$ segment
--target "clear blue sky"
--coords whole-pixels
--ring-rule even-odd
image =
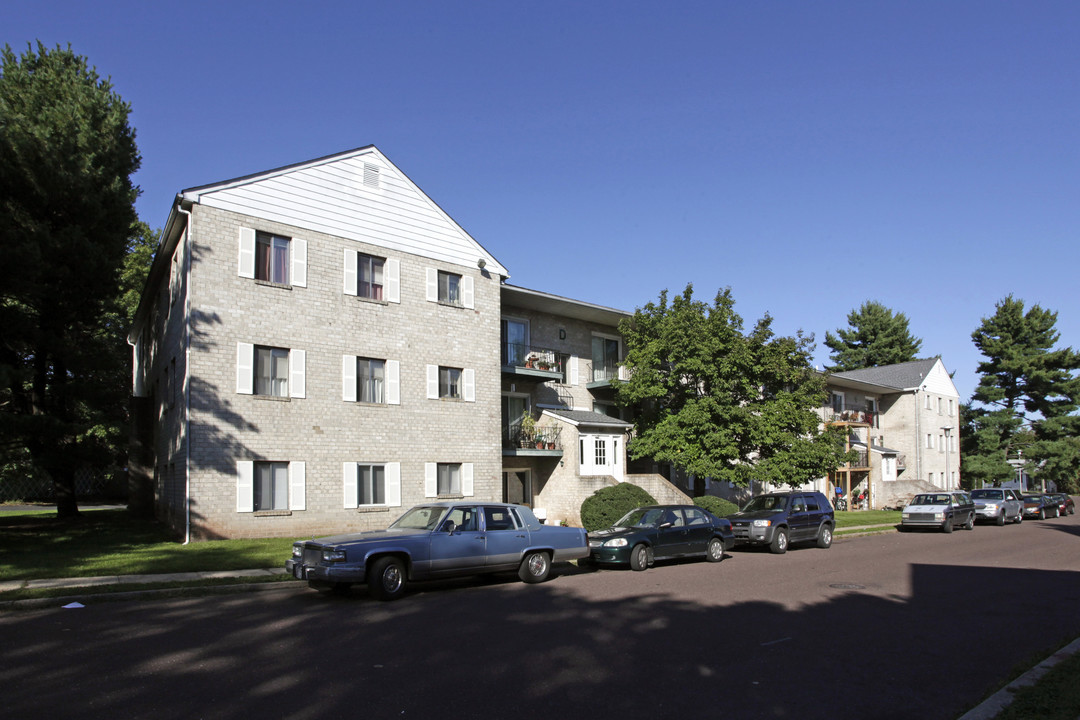
[[[825,331],[847,326],[846,314],[869,298],[907,315],[925,356],[941,354],[965,401],[974,388],[979,357],[969,335],[1008,293],[1059,312],[1060,345],[1080,345],[1077,275],[1080,264],[1080,2],[1068,1],[760,2],[507,2],[83,2],[14,2],[4,9],[0,40],[20,51],[31,41],[68,45],[87,57],[131,105],[141,154],[139,216],[153,227],[162,226],[176,191],[374,143],[509,269],[516,284],[630,311],[692,282],[701,300],[730,285],[747,327],[768,311],[780,333],[813,332],[818,340],[817,362],[826,364]]]

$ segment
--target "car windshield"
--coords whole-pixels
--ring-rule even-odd
[[[943,505],[950,504],[950,496],[943,494],[919,494],[921,495],[916,495],[911,504],[914,505]]]
[[[411,509],[389,526],[389,528],[434,530],[438,525],[440,519],[448,508],[441,506],[419,506]]]
[[[615,523],[615,527],[655,527],[659,525],[664,513],[663,509],[646,507],[632,510]]]
[[[1004,495],[1003,490],[985,489],[976,489],[971,492],[972,499],[1002,499]]]
[[[758,496],[750,501],[743,509],[744,512],[749,512],[775,510],[783,510],[787,498],[784,496]]]

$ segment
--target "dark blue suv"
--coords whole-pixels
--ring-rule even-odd
[[[831,546],[835,524],[833,508],[823,493],[814,491],[769,493],[754,497],[740,512],[727,516],[731,523],[736,544],[767,545],[772,553],[785,553],[791,543],[806,542],[815,542],[818,547],[827,549]]]

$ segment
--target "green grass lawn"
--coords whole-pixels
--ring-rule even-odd
[[[125,510],[81,510],[78,520],[58,521],[55,511],[0,512],[0,579],[11,580],[112,575],[147,574],[282,567],[290,554],[293,538],[208,541],[183,545],[162,525],[156,521],[134,518]]]
[[[835,516],[837,529],[871,525],[899,525],[901,520],[901,511],[880,511],[868,510],[866,511],[836,511]]]

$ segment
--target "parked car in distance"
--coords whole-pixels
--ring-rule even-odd
[[[725,551],[733,547],[734,539],[730,521],[718,518],[702,508],[692,505],[659,505],[635,508],[609,528],[588,533],[591,562],[606,565],[628,565],[632,570],[643,571],[657,560],[701,556],[711,562],[721,562]]]
[[[585,529],[542,525],[528,507],[509,504],[462,501],[425,504],[412,508],[384,530],[363,532],[295,542],[285,568],[297,579],[306,580],[314,589],[339,591],[358,583],[366,583],[371,595],[382,600],[393,600],[403,596],[408,582],[515,570],[522,582],[541,583],[548,577],[553,562],[583,558],[590,554]]]
[[[1059,503],[1047,495],[1039,493],[1029,493],[1023,495],[1025,517],[1030,517],[1043,520],[1049,517],[1060,517],[1060,507]]]
[[[940,529],[946,533],[950,533],[957,527],[971,530],[974,525],[976,513],[975,505],[970,496],[963,492],[947,492],[923,493],[915,495],[911,502],[902,509],[900,530],[904,531],[914,528],[931,528]]]
[[[1015,490],[1010,488],[979,488],[971,491],[970,496],[974,502],[977,520],[992,521],[999,526],[1005,525],[1007,521],[1021,523],[1024,517],[1022,496]]]
[[[1071,496],[1065,493],[1051,493],[1050,497],[1058,503],[1059,507],[1059,514],[1062,516],[1075,513],[1075,503]]]
[[[778,492],[760,495],[753,498],[738,512],[727,516],[731,523],[736,544],[766,545],[772,553],[779,554],[785,553],[791,543],[814,542],[821,548],[829,548],[832,543],[835,521],[833,506],[821,492]]]

